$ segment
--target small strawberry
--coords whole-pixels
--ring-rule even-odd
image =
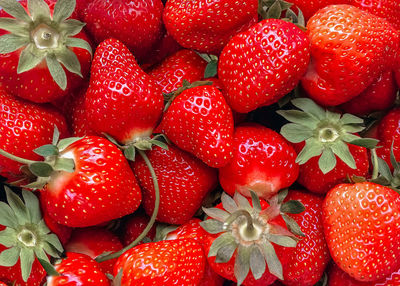
[[[250,190],[254,191],[261,198],[268,199],[274,195],[281,189],[288,187],[296,181],[299,171],[299,167],[295,160],[297,155],[292,146],[281,135],[270,129],[257,124],[248,124],[246,125],[241,125],[235,129],[233,148],[233,157],[227,165],[219,169],[219,180],[222,187],[228,194],[232,195],[237,191],[245,196],[250,196]]]
[[[84,254],[68,252],[66,254],[67,257],[60,262],[56,263],[55,268],[60,275],[56,276],[49,276],[47,279],[47,286],[61,286],[74,285],[97,286],[110,286],[110,282],[105,274],[101,272],[99,264],[88,256]]]
[[[136,286],[141,285],[145,286],[156,285],[163,285],[167,286],[178,285],[198,285],[203,276],[206,258],[200,245],[196,241],[189,239],[179,240],[164,241],[141,244],[127,251],[120,257],[115,265],[114,272],[115,277],[122,269],[122,281],[121,285],[128,286]]]
[[[217,184],[217,174],[216,170],[209,167],[198,159],[174,146],[170,145],[167,150],[156,146],[151,150],[146,153],[154,169],[158,181],[160,192],[160,203],[157,216],[157,221],[173,224],[182,224],[188,221],[196,212],[200,208],[203,201],[206,196]],[[155,200],[155,192],[152,177],[146,164],[142,158],[137,158],[133,163],[133,169],[137,179],[143,191],[143,205],[145,210],[148,215],[152,214],[154,210]]]
[[[128,217],[123,227],[121,235],[121,241],[124,247],[129,245],[139,237],[149,223],[150,219],[147,215],[140,213],[136,213],[129,217]],[[150,240],[154,240],[156,233],[156,228],[153,226],[148,233],[147,236]],[[144,241],[142,241],[138,243],[142,243]]]
[[[70,90],[78,87],[83,81],[82,77],[86,77],[89,71],[92,50],[85,34],[81,30],[85,24],[70,18],[75,8],[75,0],[60,1],[55,4],[53,0],[24,0],[19,2],[14,0],[1,0],[0,5],[3,9],[0,13],[1,20],[0,25],[0,82],[9,94],[17,96],[36,102],[49,102],[62,97]],[[12,15],[15,19],[9,18]]]
[[[348,184],[338,185],[329,191],[324,201],[323,208],[323,220],[325,236],[331,255],[336,264],[344,271],[354,278],[361,281],[375,281],[386,277],[400,268],[400,262],[396,257],[400,249],[400,242],[397,238],[400,234],[398,226],[400,222],[400,195],[390,188],[368,182]]]
[[[219,78],[224,86],[228,103],[236,112],[247,113],[259,107],[272,104],[276,102],[296,86],[307,69],[310,57],[309,48],[310,44],[306,34],[293,24],[279,19],[268,19],[260,22],[248,30],[233,37],[223,50],[219,59],[218,72]]]
[[[164,115],[161,124],[161,130],[168,138],[180,148],[191,153],[208,165],[217,168],[226,165],[232,157],[233,129],[233,120],[232,113],[223,96],[219,90],[212,86],[199,86],[185,90],[176,97]]]
[[[302,84],[309,96],[322,105],[335,106],[343,103],[355,97],[365,90],[378,76],[393,65],[394,59],[394,53],[399,49],[399,36],[396,30],[385,20],[355,7],[350,5],[330,5],[318,11],[307,23],[307,34],[311,42],[311,63],[306,74],[302,80]]]
[[[223,48],[234,35],[247,29],[258,21],[257,8],[258,10],[258,0],[252,0],[244,2],[239,2],[232,0],[202,0],[196,1],[174,0],[168,0],[166,4],[163,16],[165,25],[168,31],[177,41],[182,46],[186,48],[214,54],[219,54]]]

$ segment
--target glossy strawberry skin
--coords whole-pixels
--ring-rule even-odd
[[[132,52],[137,60],[143,60],[151,47],[162,37],[162,19],[163,5],[161,0],[144,0],[137,2],[127,1],[97,0],[93,0],[86,7],[83,19],[86,24],[87,29],[94,39],[97,44],[109,38],[114,38],[123,42]]]
[[[161,115],[163,107],[163,99],[161,91],[146,73],[142,71],[136,62],[134,57],[123,43],[114,39],[108,39],[100,44],[97,48],[95,53],[91,70],[91,78],[89,87],[86,96],[87,117],[91,128],[96,132],[100,133],[107,133],[123,144],[130,143],[136,139],[142,137],[150,136]]]
[[[392,189],[368,182],[361,183],[338,185],[329,191],[323,203],[323,220],[325,237],[333,259],[339,267],[355,279],[362,281],[375,281],[384,278],[400,268],[400,262],[395,258],[400,248],[400,242],[396,239],[400,232],[398,225],[400,221],[400,195]]]
[[[88,256],[84,254],[78,253],[69,252],[65,254],[67,257],[60,262],[55,265],[56,271],[60,273],[60,276],[52,276],[47,278],[47,286],[67,286],[71,285],[104,286],[109,286],[110,283],[106,275],[102,273],[99,264]]]
[[[59,223],[72,227],[84,227],[96,225],[134,212],[141,203],[141,192],[129,164],[119,149],[113,144],[107,140],[96,136],[89,136],[77,141],[66,148],[60,155],[73,159],[75,163],[75,169],[73,173],[61,172],[54,176],[42,191],[42,198],[51,217]]]
[[[122,285],[127,286],[132,286],[163,285],[167,286],[178,285],[197,285],[203,276],[204,272],[205,259],[201,245],[192,239],[182,240],[164,241],[141,244],[127,251],[119,257],[114,269],[114,277],[123,268]]]
[[[196,212],[201,206],[203,200],[206,196],[217,184],[217,171],[209,167],[198,159],[174,146],[170,145],[167,150],[161,148],[156,146],[151,150],[146,153],[154,169],[158,181],[160,192],[160,204],[157,216],[157,221],[173,224],[182,224],[188,221]],[[149,216],[153,213],[155,202],[155,194],[153,182],[150,172],[146,164],[142,158],[137,158],[133,163],[133,169],[137,179],[143,191],[143,205],[146,212]]]
[[[256,0],[252,0],[240,3],[233,0],[204,0],[196,1],[174,0],[167,1],[163,16],[165,25],[170,34],[175,38],[180,45],[186,48],[213,54],[218,54],[233,36],[238,33],[246,30],[258,21],[257,11],[258,3]]]
[[[51,106],[47,105],[41,105],[34,103],[15,97],[8,95],[0,86],[0,132],[3,136],[0,136],[0,149],[22,158],[33,160],[40,160],[43,158],[32,151],[42,145],[51,144],[55,125],[59,129],[61,138],[67,137],[69,134],[67,124],[64,116]],[[0,156],[0,175],[13,180],[17,179],[23,175],[20,169],[22,164]]]
[[[287,248],[286,253],[289,258],[287,264],[283,265],[284,280],[282,282],[288,286],[302,286],[315,285],[321,278],[330,259],[329,250],[324,237],[322,218],[322,208],[323,198],[305,191],[291,190],[285,200],[296,200],[301,202],[305,206],[305,211],[299,214],[289,214],[297,222],[305,236],[300,239],[295,248]]]
[[[136,213],[129,217],[128,217],[124,224],[122,232],[120,234],[120,238],[122,243],[124,247],[128,245],[134,241],[144,230],[148,224],[150,220],[148,216],[142,213]],[[152,241],[155,237],[156,233],[156,228],[154,224],[146,236]],[[138,242],[141,243],[143,242]]]
[[[394,28],[385,20],[350,5],[330,5],[318,11],[307,24],[307,34],[311,42],[311,64],[302,80],[302,84],[310,97],[322,105],[333,106],[341,104],[357,96],[372,83],[383,71],[392,66],[394,55],[393,51],[397,51],[399,43],[399,36]]]
[[[232,160],[225,166],[219,169],[219,180],[224,191],[231,195],[237,191],[246,196],[250,197],[250,190],[256,192],[258,196],[267,199],[276,194],[279,190],[291,186],[296,180],[299,173],[299,167],[295,160],[297,155],[291,144],[279,134],[272,130],[261,125],[255,124],[244,124],[236,128],[234,133],[233,156]]]
[[[232,112],[220,91],[212,86],[200,86],[186,90],[176,97],[164,115],[161,124],[161,130],[168,138],[180,148],[191,153],[211,167],[217,168],[226,165],[232,156],[233,124]]]
[[[279,19],[267,19],[253,26],[248,30],[235,36],[225,47],[221,54],[218,67],[218,75],[225,88],[227,101],[233,110],[242,113],[247,113],[259,107],[272,104],[276,102],[296,86],[306,71],[310,59],[309,48],[310,44],[306,34],[293,24]]]

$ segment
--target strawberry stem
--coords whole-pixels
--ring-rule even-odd
[[[373,166],[372,176],[371,179],[374,180],[378,178],[379,172],[379,167],[378,158],[375,147],[374,149],[371,149],[371,155]]]
[[[155,192],[155,207],[149,222],[146,227],[138,237],[130,244],[121,250],[117,252],[113,253],[109,255],[97,258],[96,261],[100,263],[101,262],[117,258],[125,252],[130,249],[137,245],[143,238],[145,238],[148,233],[154,224],[158,213],[160,200],[160,195],[158,181],[153,167],[145,152],[139,149],[138,152],[142,157],[146,164],[151,174],[153,181]]]
[[[7,158],[20,163],[24,164],[29,165],[33,163],[36,163],[36,161],[25,159],[18,157],[7,152],[1,149],[0,150],[0,155],[2,155]]]
[[[224,227],[225,229],[227,228],[235,221],[240,217],[243,216],[246,218],[246,225],[243,231],[244,231],[244,236],[247,238],[252,238],[257,232],[254,226],[253,222],[253,218],[249,212],[245,210],[238,210],[231,214],[228,218],[224,223]]]

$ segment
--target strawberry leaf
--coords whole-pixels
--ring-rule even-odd
[[[226,244],[219,248],[216,257],[215,262],[218,263],[225,263],[229,261],[232,257],[235,252],[236,248],[237,250],[238,245],[235,241],[227,243]]]
[[[20,249],[17,247],[12,247],[5,250],[0,253],[0,266],[6,267],[10,267],[14,266],[17,262],[20,254]]]
[[[35,22],[39,20],[44,18],[48,18],[50,21],[49,14],[50,16],[50,11],[49,7],[44,0],[28,0],[27,2],[28,10],[33,21]]]
[[[356,164],[354,159],[350,152],[348,145],[342,141],[336,141],[335,143],[331,145],[331,149],[335,155],[339,158],[347,165],[351,168],[354,169],[356,169]],[[336,166],[336,161],[335,164]]]
[[[7,54],[15,51],[19,49],[27,44],[27,40],[26,37],[22,37],[18,35],[12,34],[6,34],[0,37],[0,54]]]
[[[92,56],[93,54],[93,52],[91,47],[89,43],[86,41],[82,39],[76,38],[68,38],[65,43],[67,47],[71,47],[70,48],[74,47],[84,49],[88,51]]]
[[[267,243],[262,244],[261,247],[262,252],[268,266],[269,272],[277,277],[282,280],[283,280],[283,272],[282,265],[276,254],[275,250],[272,244],[268,241],[265,242]]]
[[[264,257],[261,251],[257,246],[253,245],[251,247],[250,260],[249,258],[250,269],[253,275],[253,276],[256,280],[260,279],[265,272],[266,268],[266,262]]]
[[[297,214],[301,213],[306,210],[305,209],[304,205],[299,201],[295,200],[289,200],[289,201],[282,204],[280,208],[280,211],[284,213]]]
[[[54,8],[53,14],[53,18],[55,22],[61,22],[70,17],[75,9],[76,5],[76,1],[74,0],[58,0],[55,5]]]
[[[27,281],[31,273],[33,263],[35,258],[33,250],[28,248],[22,248],[20,252],[20,257],[21,271],[22,277],[25,282]]]
[[[323,174],[325,174],[331,171],[335,167],[336,163],[336,158],[332,150],[330,149],[325,149],[320,157],[318,161],[318,165]]]
[[[31,23],[33,21],[32,20],[28,15],[26,11],[22,5],[17,1],[11,0],[0,0],[0,7],[6,12],[17,19],[22,21]]]
[[[46,56],[46,60],[47,66],[52,77],[59,87],[63,90],[65,90],[67,86],[67,78],[64,70],[54,54],[49,54]]]
[[[59,153],[58,149],[55,145],[49,144],[45,145],[44,145],[33,150],[33,152],[34,152],[39,155],[45,157],[58,155]]]
[[[60,276],[60,272],[59,274],[55,269],[54,266],[47,261],[43,259],[38,258],[38,260],[39,262],[46,272],[48,276]]]
[[[29,165],[29,169],[35,176],[40,177],[50,177],[54,170],[52,166],[47,163],[43,162],[36,162]]]
[[[247,276],[250,270],[250,265],[249,261],[250,261],[251,248],[245,246],[239,245],[237,255],[234,266],[234,273],[237,280],[238,285],[241,285]]]

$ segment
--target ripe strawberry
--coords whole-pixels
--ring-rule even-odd
[[[299,225],[305,236],[299,240],[295,248],[288,248],[286,254],[290,257],[287,263],[283,267],[284,279],[282,284],[289,286],[302,286],[315,285],[321,278],[330,259],[329,250],[324,237],[322,218],[322,208],[323,198],[317,196],[313,194],[302,191],[290,190],[286,200],[295,200],[300,202],[305,206],[305,211],[300,214],[289,214]]]
[[[51,106],[45,105],[40,105],[8,95],[0,86],[0,149],[9,152],[16,156],[22,157],[28,159],[37,160],[41,157],[33,151],[40,146],[50,143],[52,138],[55,125],[59,129],[61,138],[65,137],[69,135],[65,118]],[[22,164],[0,156],[0,174],[10,180],[20,179],[24,175],[20,168]]]
[[[354,278],[361,281],[375,281],[386,277],[400,268],[400,261],[395,257],[400,249],[400,243],[397,238],[400,233],[398,226],[400,222],[400,195],[392,189],[370,182],[350,184],[342,184],[335,187],[328,192],[323,205],[323,220],[325,237],[333,259],[340,268]]]
[[[135,61],[134,57],[122,43],[114,39],[108,39],[100,44],[97,48],[95,53],[91,70],[90,84],[86,94],[86,103],[88,123],[92,129],[100,134],[105,132],[123,144],[134,142],[136,139],[150,136],[161,115],[163,107],[163,100],[162,93],[148,75],[143,72]]]
[[[92,228],[79,228],[75,229],[73,233],[71,238],[65,248],[66,252],[71,252],[85,254],[94,259],[100,255],[106,252],[115,252],[121,250],[123,247],[117,236],[110,231],[106,229],[98,227],[94,227]],[[112,259],[99,263],[99,267],[103,273],[107,274],[108,273],[112,274],[114,265],[117,259]]]
[[[165,25],[168,31],[177,41],[183,47],[196,50],[207,53],[218,54],[233,36],[238,33],[246,30],[258,21],[257,8],[258,10],[258,1],[254,0],[239,3],[233,0],[202,0],[196,1],[174,0],[169,0],[166,4],[163,16]]]
[[[123,227],[123,229],[121,235],[121,241],[124,247],[129,245],[139,237],[139,236],[144,230],[148,224],[150,220],[150,219],[147,215],[140,213],[136,213],[134,214],[128,218]],[[147,235],[148,238],[153,241],[155,237],[156,233],[156,227],[153,225]],[[138,243],[142,243],[144,241],[142,241]]]
[[[114,276],[117,276],[121,269],[123,272],[121,285],[127,286],[152,285],[163,285],[167,286],[174,285],[197,285],[203,276],[204,272],[205,258],[200,244],[193,240],[189,239],[185,240],[180,240],[164,241],[141,244],[127,251],[120,257],[115,265],[114,272]]]
[[[296,181],[299,171],[299,167],[295,160],[297,155],[292,146],[281,135],[270,129],[257,124],[248,124],[237,127],[234,134],[233,153],[233,158],[227,165],[219,169],[219,180],[222,187],[228,194],[232,195],[237,191],[245,196],[250,196],[250,190],[254,191],[258,196],[267,199],[275,195],[278,191],[291,185]]]
[[[297,85],[300,79],[306,71],[309,61],[309,41],[305,33],[293,24],[279,19],[267,19],[231,39],[222,52],[219,60],[218,75],[224,86],[228,103],[237,112],[246,113],[262,106],[273,104],[290,91]]]
[[[372,83],[383,72],[393,65],[394,57],[394,52],[398,50],[399,44],[399,36],[394,28],[385,20],[350,5],[330,5],[318,11],[307,24],[307,34],[311,42],[311,64],[302,80],[302,84],[309,96],[319,103],[324,105],[333,106],[341,104],[357,96]]]
[[[382,111],[391,108],[396,98],[397,88],[395,80],[393,71],[386,71],[379,76],[376,80],[359,95],[347,102],[341,105],[340,108],[346,112],[349,113],[361,116],[362,115],[367,115],[373,112],[378,111]]]
[[[233,120],[232,113],[223,96],[219,90],[212,86],[198,86],[184,91],[175,98],[163,117],[160,128],[167,137],[180,148],[193,154],[208,165],[217,168],[226,165],[232,156],[233,130]]]
[[[167,94],[176,90],[183,85],[183,79],[191,83],[196,81],[200,81],[203,77],[205,68],[207,64],[204,60],[193,51],[189,50],[181,50],[176,53],[172,55],[167,58],[157,66],[150,71],[149,74],[158,84],[161,88],[163,93]]]
[[[13,0],[3,0],[1,4],[0,17],[4,19],[9,18],[11,14],[15,19],[9,21],[2,21],[0,27],[0,82],[8,93],[17,96],[36,102],[49,102],[62,97],[70,90],[77,88],[83,81],[82,77],[86,77],[89,71],[91,59],[91,48],[87,37],[83,32],[79,33],[84,24],[73,19],[68,19],[72,14],[75,8],[75,0],[62,1],[54,6],[55,1],[51,0],[41,1],[36,5],[28,5],[26,0],[20,2]]]
[[[47,285],[50,286],[76,285],[95,286],[109,286],[110,283],[106,275],[102,273],[99,264],[87,255],[78,253],[66,252],[67,257],[60,262],[55,265],[55,269],[61,275],[57,276],[49,276],[47,279]]]
[[[143,60],[151,47],[162,37],[162,19],[163,5],[160,0],[143,0],[135,2],[125,0],[121,1],[103,0],[92,0],[86,7],[83,20],[86,24],[86,28],[93,37],[97,44],[107,39],[112,38],[118,39],[124,43],[139,61]]]

